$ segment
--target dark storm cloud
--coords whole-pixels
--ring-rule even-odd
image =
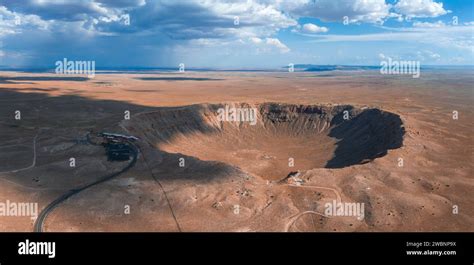
[[[130,14],[132,22],[131,26],[139,30],[159,30],[171,37],[180,39],[193,38],[210,38],[223,37],[223,34],[218,29],[235,27],[232,18],[226,17],[213,13],[213,11],[192,2],[184,3],[169,3],[165,4],[156,2],[151,2],[144,6],[133,10]]]
[[[147,2],[144,0],[96,0],[95,2],[101,3],[102,4],[107,7],[120,8],[131,8],[143,5]]]
[[[1,4],[10,10],[18,13],[36,15],[45,20],[53,20],[72,21],[85,20],[91,17],[96,17],[107,14],[107,10],[96,3],[92,1],[86,1],[82,0],[74,1],[62,1],[46,0],[42,1],[36,0],[26,0],[22,1],[14,0],[4,0]]]
[[[10,17],[20,16],[23,22],[19,25],[14,25],[12,20],[2,26],[0,22],[0,41],[4,42],[0,50],[4,65],[19,65],[32,64],[40,66],[48,66],[63,58],[89,60],[97,60],[97,66],[142,65],[162,65],[173,60],[173,55],[181,57],[180,49],[184,51],[190,45],[209,45],[208,39],[218,40],[224,43],[237,42],[241,43],[253,36],[267,37],[277,32],[279,28],[284,28],[297,23],[274,7],[256,2],[238,1],[232,2],[213,0],[204,1],[198,0],[175,1],[171,0],[69,0],[3,0],[0,4],[0,13],[4,13]],[[234,18],[237,14],[240,18],[239,25],[234,25]],[[196,39],[205,41],[190,43]]]
[[[181,1],[159,0],[151,0],[147,1],[141,0],[65,0],[61,1],[55,0],[27,0],[23,1],[5,0],[2,3],[8,10],[25,15],[35,15],[46,21],[54,20],[56,24],[63,22],[81,21],[84,29],[105,33],[127,33],[140,32],[151,33],[159,31],[175,39],[218,38],[228,37],[235,33],[234,16],[239,15],[240,19],[238,27],[240,29],[256,27],[283,28],[292,23],[290,19],[274,8],[270,8],[257,2],[236,1],[237,8],[233,11],[226,8],[234,7],[226,2],[212,1],[205,2],[196,0]],[[130,20],[130,24],[125,24],[127,15]]]
[[[37,15],[43,20],[70,21],[84,21],[83,26],[87,29],[91,27],[100,32],[119,33],[150,31],[161,31],[174,38],[181,39],[211,37],[222,37],[223,33],[214,29],[234,27],[232,17],[225,17],[215,13],[211,10],[200,5],[196,2],[192,1],[181,2],[177,1],[149,1],[145,3],[143,0],[95,0],[62,1],[46,0],[42,1],[32,0],[23,1],[11,0],[6,0],[1,3],[11,11],[22,14]],[[125,25],[125,15],[130,16],[130,25]],[[245,22],[240,26],[246,26]]]

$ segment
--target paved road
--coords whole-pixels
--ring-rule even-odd
[[[107,181],[125,172],[134,166],[137,160],[138,152],[136,146],[131,143],[130,144],[132,147],[133,153],[133,157],[127,165],[123,169],[119,171],[105,176],[93,182],[77,188],[70,190],[53,201],[41,211],[36,220],[34,226],[34,232],[43,232],[43,225],[47,217],[52,211],[56,207],[61,203],[65,201],[72,196],[91,187]]]

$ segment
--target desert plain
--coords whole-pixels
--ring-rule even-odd
[[[242,71],[164,72],[98,72],[94,78],[48,73],[0,72],[0,202],[36,202],[39,212],[62,194],[123,168],[128,162],[109,162],[101,146],[88,144],[86,137],[92,132],[111,132],[137,136],[139,149],[136,164],[124,173],[72,196],[52,210],[43,224],[43,230],[72,232],[87,231],[219,231],[351,232],[356,231],[474,231],[473,116],[473,70],[451,69],[436,69],[421,72],[421,77],[382,75],[377,71],[289,72]],[[258,112],[256,126],[238,122],[216,120],[216,109],[225,106],[254,108]],[[0,231],[33,231],[35,219],[28,216],[0,216]],[[364,217],[326,215],[326,205],[336,202],[364,204]],[[340,119],[345,110],[350,119]],[[71,158],[75,159],[75,167],[70,166]]]

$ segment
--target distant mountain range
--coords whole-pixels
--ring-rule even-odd
[[[363,66],[365,65],[325,65],[303,64],[295,64],[293,69],[306,72],[316,72],[337,71],[335,70],[344,71],[351,71],[372,70],[380,70],[380,66],[376,65],[369,66],[369,65]],[[444,69],[448,70],[449,69],[455,70],[460,69],[467,69],[471,70],[474,69],[474,65],[455,65],[451,66],[435,65],[423,65],[420,67],[426,70]],[[290,67],[285,65],[284,69],[288,69]]]
[[[296,69],[301,69],[302,71],[309,72],[316,72],[333,71],[337,70],[346,71],[369,70],[375,70],[380,69],[380,66],[358,66],[336,65],[324,65],[302,64],[295,64],[294,67]],[[288,69],[288,66],[284,67]]]

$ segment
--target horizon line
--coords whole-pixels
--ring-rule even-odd
[[[290,66],[286,65],[285,66],[265,67],[251,67],[247,68],[243,67],[186,67],[186,71],[278,71],[278,70],[282,71],[288,68]],[[113,67],[105,66],[103,67],[95,67],[95,71],[130,71],[151,70],[149,71],[158,70],[165,70],[167,71],[174,70],[178,71],[179,67],[173,66],[174,67],[164,66],[125,66]],[[355,68],[360,67],[377,68],[381,65],[361,64],[322,64],[300,63],[295,63],[293,67],[300,70],[302,69],[312,67],[345,67],[349,68],[353,67]],[[39,71],[43,72],[54,71],[54,67],[37,66],[27,67],[17,67],[1,66],[0,64],[0,71],[22,71],[26,72],[33,71]],[[420,66],[424,68],[474,68],[474,64],[462,65],[438,65],[429,64]],[[350,70],[348,69],[331,69],[334,70]],[[368,69],[359,69],[363,71]]]

